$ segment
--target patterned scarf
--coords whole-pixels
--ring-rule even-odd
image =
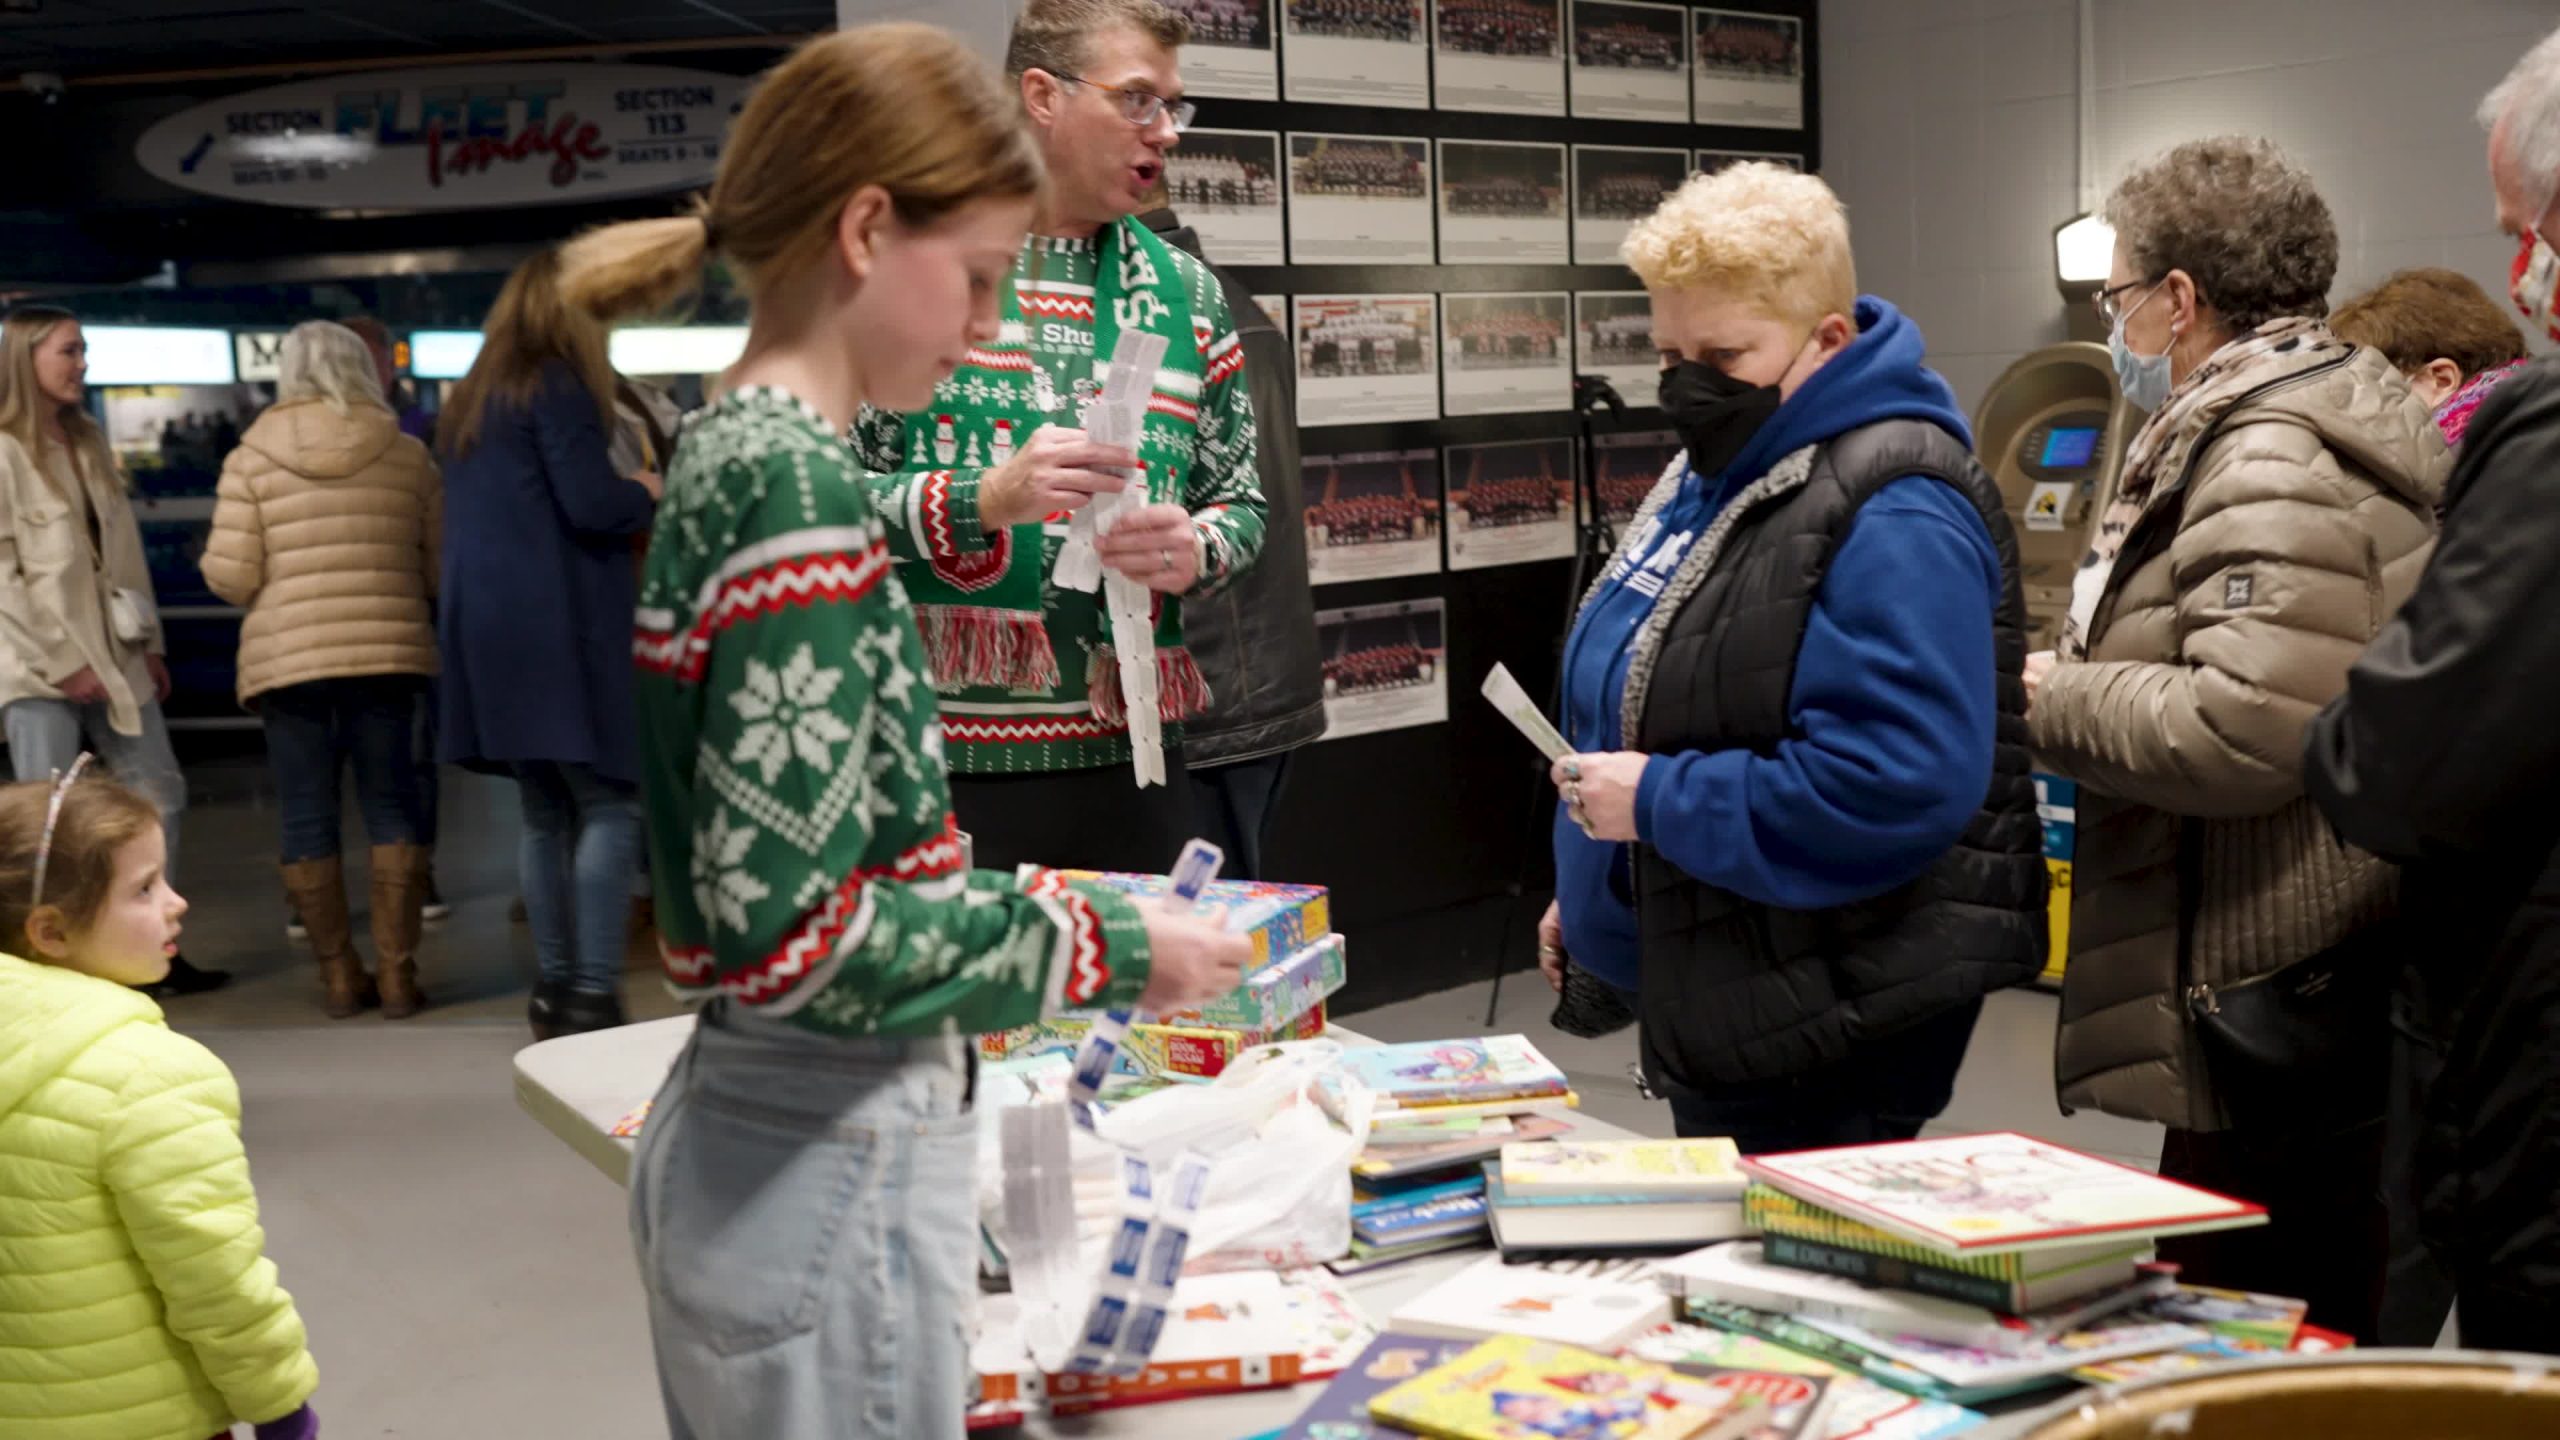
[[[2498,367],[2479,372],[2433,411],[2433,418],[2448,446],[2459,445],[2475,412],[2491,391],[2526,365],[2529,360],[2521,358]]]
[[[2330,332],[2324,320],[2285,316],[2265,323],[2249,334],[2223,345],[2178,386],[2132,438],[2116,487],[2074,581],[2072,607],[2057,646],[2057,657],[2066,662],[2086,660],[2094,615],[2128,535],[2154,502],[2176,499],[2178,480],[2194,443],[2244,395],[2270,380],[2354,349]]]

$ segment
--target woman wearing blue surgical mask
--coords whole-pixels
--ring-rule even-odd
[[[2339,844],[2304,795],[2302,732],[2424,569],[2449,458],[2425,404],[2385,354],[2339,340],[2323,319],[2339,252],[2334,222],[2308,175],[2265,140],[2226,137],[2183,144],[2131,174],[2105,206],[2118,238],[2112,277],[2097,297],[2126,395],[2152,414],[2136,434],[2080,575],[2058,655],[2031,656],[2029,730],[2041,768],[2080,782],[2072,919],[2056,1067],[2063,1103],[2166,1125],[2162,1173],[2269,1205],[2274,1224],[2242,1241],[2196,1237],[2160,1247],[2195,1282],[2309,1297],[2312,1321],[2370,1339],[2379,1303],[2386,1231],[2377,1187],[2395,871]]]

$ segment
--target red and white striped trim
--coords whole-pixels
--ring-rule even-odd
[[[1109,740],[1126,735],[1126,724],[1111,724],[1086,715],[1034,717],[971,717],[945,713],[942,721],[947,739],[964,744],[1022,744],[1080,740]]]
[[[946,816],[941,833],[882,864],[854,869],[772,952],[753,964],[719,979],[723,989],[747,1004],[768,1005],[791,992],[824,963],[830,966],[866,936],[873,908],[869,888],[876,881],[913,884],[961,873],[963,854],[954,817]]]
[[[1095,320],[1094,301],[1089,297],[1082,298],[1033,294],[1025,294],[1018,297],[1019,306],[1026,316],[1037,316],[1045,318],[1075,320],[1091,323]]]
[[[1206,374],[1210,384],[1223,382],[1241,373],[1245,365],[1245,356],[1238,347],[1210,361]]]
[[[715,973],[714,953],[710,947],[697,945],[679,946],[667,944],[662,938],[660,945],[663,966],[671,982],[686,989],[705,989],[712,984]]]
[[[950,524],[949,495],[952,473],[945,470],[931,472],[919,478],[910,489],[911,528],[921,552],[929,558],[956,558],[960,552]]]
[[[689,683],[698,681],[706,665],[712,637],[734,625],[792,608],[825,603],[855,603],[870,594],[890,571],[892,561],[886,543],[875,540],[862,551],[796,555],[720,580],[688,629],[675,632],[642,627],[634,632],[634,660],[642,669]]]
[[[966,353],[964,363],[968,366],[989,370],[1029,374],[1036,368],[1030,353],[1011,351],[993,351],[972,347]]]
[[[1150,412],[1168,416],[1196,426],[1199,418],[1198,406],[1187,401],[1160,393],[1151,394],[1147,408]]]
[[[1036,870],[1024,887],[1025,893],[1044,902],[1054,916],[1062,920],[1064,975],[1061,998],[1068,1009],[1089,1006],[1108,986],[1112,977],[1101,919],[1090,900],[1070,887],[1059,872],[1052,870]]]

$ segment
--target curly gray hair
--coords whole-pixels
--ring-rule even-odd
[[[2493,130],[2502,119],[2508,123],[2503,148],[2507,160],[2519,169],[2546,211],[2560,183],[2560,31],[2553,32],[2520,59],[2503,80],[2484,97],[2477,115],[2482,126]]]
[[[2178,269],[2192,277],[2203,299],[2239,334],[2283,316],[2326,317],[2328,293],[2340,260],[2335,220],[2309,174],[2271,142],[2257,137],[2223,136],[2183,143],[2130,173],[2108,197],[2102,212],[2135,269],[2148,280]]]

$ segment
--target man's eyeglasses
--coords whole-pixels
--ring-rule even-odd
[[[1121,113],[1128,122],[1140,128],[1151,127],[1159,117],[1169,115],[1176,134],[1186,132],[1198,112],[1196,104],[1188,100],[1171,100],[1149,91],[1110,85],[1067,73],[1053,72],[1061,81],[1088,85],[1116,96]]]
[[[2128,291],[2157,285],[2159,280],[2138,280],[2098,290],[2092,293],[2091,302],[2101,317],[2112,327],[2120,318],[2122,311],[2121,297]]]

